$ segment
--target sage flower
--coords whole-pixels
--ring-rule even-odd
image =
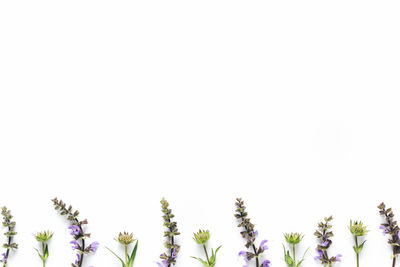
[[[308,249],[305,252],[301,260],[297,262],[296,259],[296,245],[300,243],[304,237],[305,236],[299,233],[287,233],[285,234],[284,235],[285,239],[288,244],[292,249],[292,255],[290,255],[290,250],[288,249],[283,245],[284,253],[284,259],[288,267],[298,267],[304,262],[306,253],[307,253]]]
[[[258,248],[256,247],[255,242],[259,232],[255,230],[255,226],[251,223],[249,217],[248,219],[248,214],[244,205],[244,201],[240,198],[236,198],[236,204],[235,202],[236,208],[235,218],[239,221],[238,227],[242,229],[240,233],[246,242],[245,246],[247,250],[245,251],[240,251],[238,255],[243,258],[246,264],[245,267],[248,267],[251,260],[255,259],[255,266],[258,267],[262,266],[263,267],[270,267],[271,262],[266,259],[260,264],[260,260],[264,252],[268,247],[266,246],[267,240],[263,240],[260,244]]]
[[[200,258],[196,257],[191,257],[201,262],[204,266],[209,267],[214,267],[216,263],[216,255],[219,250],[221,247],[220,245],[214,252],[214,249],[211,249],[211,254],[210,258],[207,249],[207,243],[210,238],[210,234],[209,230],[200,230],[196,233],[194,233],[194,237],[193,238],[195,242],[203,247],[205,253],[206,259],[204,260]]]
[[[381,203],[378,207],[380,215],[384,215],[386,223],[381,224],[380,229],[383,230],[383,234],[386,235],[386,234],[390,236],[388,243],[391,245],[392,249],[392,256],[393,260],[392,265],[394,267],[396,264],[396,260],[399,253],[400,255],[400,239],[399,234],[400,230],[398,225],[396,221],[394,219],[394,214],[391,208],[386,208],[385,204]]]
[[[124,259],[123,259],[110,249],[106,247],[109,251],[119,259],[122,264],[122,267],[131,267],[133,266],[137,251],[138,247],[138,241],[135,240],[132,233],[124,232],[123,233],[119,233],[118,237],[114,239],[121,244],[124,248]],[[136,243],[133,250],[129,253],[128,252],[128,247],[135,241],[136,241]]]
[[[76,260],[72,263],[72,267],[83,267],[84,256],[88,254],[96,252],[99,246],[99,242],[94,242],[88,245],[87,243],[87,239],[90,238],[90,234],[84,232],[84,225],[87,225],[88,223],[86,219],[81,221],[78,219],[79,211],[73,210],[72,206],[68,206],[61,200],[56,198],[52,200],[52,201],[56,210],[60,211],[60,215],[66,216],[70,224],[68,228],[71,232],[70,233],[73,238],[71,242],[72,248],[76,254]]]
[[[3,248],[7,249],[6,250],[2,255],[1,260],[0,260],[3,264],[3,267],[7,267],[7,262],[11,251],[18,249],[18,244],[12,241],[17,233],[14,231],[16,225],[15,221],[12,221],[13,216],[11,215],[11,211],[6,208],[8,207],[2,207],[2,209],[1,213],[3,217],[3,226],[7,228],[7,232],[4,234],[7,238],[7,242],[3,244]]]
[[[175,265],[176,261],[180,248],[180,247],[176,242],[175,237],[180,234],[177,227],[177,222],[173,221],[174,216],[171,209],[169,209],[169,203],[163,198],[160,203],[161,203],[162,211],[163,215],[164,225],[167,229],[164,233],[164,237],[167,239],[164,245],[167,249],[167,252],[162,253],[160,256],[161,262],[157,263],[159,267],[169,267]]]
[[[360,245],[358,239],[360,237],[361,237],[365,236],[368,232],[367,227],[363,225],[364,224],[360,221],[354,221],[354,223],[351,219],[349,229],[351,233],[354,237],[355,244],[353,247],[354,250],[356,254],[357,267],[359,267],[359,255],[363,248],[366,241],[365,239]]]
[[[43,232],[38,232],[38,233],[34,235],[35,239],[39,242],[41,246],[42,252],[35,248],[39,256],[43,263],[43,267],[45,267],[48,256],[49,258],[49,254],[48,241],[53,237],[53,233],[49,231],[41,231]]]
[[[318,229],[314,234],[318,239],[320,243],[318,245],[316,249],[316,250],[318,254],[315,258],[315,260],[319,260],[323,266],[327,266],[329,267],[333,266],[334,263],[342,261],[341,260],[342,255],[340,254],[339,254],[335,256],[329,257],[328,252],[328,250],[332,243],[331,237],[333,237],[333,233],[330,229],[333,227],[330,223],[333,219],[333,217],[331,216],[327,218],[324,218],[324,221],[319,223],[318,225]]]

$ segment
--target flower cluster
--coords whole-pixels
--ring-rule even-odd
[[[121,258],[114,252],[111,249],[107,248],[110,252],[118,258],[122,264],[122,267],[131,267],[133,266],[137,251],[138,247],[138,240],[136,243],[134,248],[131,253],[128,253],[128,249],[129,245],[133,243],[135,240],[133,237],[133,233],[124,232],[120,232],[118,236],[115,240],[124,246],[124,260]]]
[[[394,214],[391,208],[386,208],[385,204],[381,203],[378,207],[379,211],[379,213],[385,217],[385,223],[381,224],[380,229],[383,230],[383,234],[386,235],[386,234],[390,236],[388,243],[392,246],[393,266],[397,265],[396,264],[396,259],[398,254],[400,254],[400,239],[399,235],[400,231],[399,227],[396,221],[394,221]]]
[[[210,238],[210,234],[209,230],[200,230],[196,233],[194,233],[194,235],[193,239],[197,244],[202,245],[205,253],[206,259],[204,260],[200,258],[196,257],[191,257],[201,262],[204,266],[209,267],[214,267],[216,263],[216,255],[219,250],[221,247],[220,245],[214,252],[214,249],[211,249],[211,256],[209,257],[206,244]]]
[[[47,241],[48,242],[53,237],[53,233],[49,231],[41,231],[43,232],[38,232],[35,236],[34,234],[35,239],[39,242],[41,246],[42,252],[41,252],[37,249],[35,249],[43,263],[43,267],[45,267],[47,259],[49,256],[49,250]]]
[[[320,242],[317,247],[316,250],[318,254],[315,258],[315,260],[319,260],[323,266],[327,266],[331,267],[334,263],[342,261],[341,260],[342,255],[341,254],[331,257],[328,256],[328,250],[332,243],[331,237],[333,237],[333,233],[330,229],[333,227],[330,223],[333,219],[332,215],[328,218],[324,218],[324,221],[319,223],[318,225],[318,229],[315,233],[314,235],[318,238],[319,242]]]
[[[164,244],[168,251],[160,255],[160,259],[163,261],[157,263],[159,267],[169,267],[175,265],[176,261],[180,248],[176,243],[175,237],[180,234],[177,227],[177,222],[173,221],[174,216],[171,209],[169,209],[169,203],[163,198],[160,203],[161,203],[162,211],[163,215],[164,225],[167,229],[164,233],[164,237],[166,237],[166,241]]]
[[[255,259],[256,267],[260,267],[260,259],[265,250],[269,249],[266,245],[267,240],[263,240],[260,244],[258,248],[256,247],[255,242],[259,232],[255,230],[255,226],[251,222],[246,211],[246,207],[244,206],[244,202],[241,198],[237,198],[235,205],[236,205],[236,211],[235,216],[239,221],[238,227],[244,230],[240,232],[242,236],[246,241],[245,247],[247,248],[247,251],[240,251],[239,256],[243,257],[246,263],[245,267],[247,267],[252,259]],[[266,259],[261,264],[262,267],[270,267],[270,261]]]
[[[305,236],[299,233],[285,233],[284,236],[286,241],[292,249],[292,255],[290,255],[290,251],[284,247],[284,259],[288,267],[298,267],[304,262],[305,258],[305,254],[307,253],[308,249],[306,251],[303,255],[302,259],[301,260],[297,262],[296,259],[296,245],[300,243],[304,237]]]
[[[3,244],[3,246],[6,250],[6,252],[2,254],[1,260],[0,261],[3,263],[3,267],[7,266],[7,264],[8,258],[10,254],[10,251],[17,249],[18,249],[18,244],[13,241],[14,236],[18,233],[14,232],[16,223],[12,220],[13,216],[12,216],[10,211],[6,207],[2,207],[1,213],[3,217],[3,226],[7,228],[7,232],[4,234],[7,238],[7,242]]]
[[[349,229],[354,238],[355,242],[355,244],[353,247],[354,250],[356,254],[357,266],[358,267],[359,267],[359,255],[363,248],[366,241],[365,239],[360,245],[358,239],[360,237],[361,237],[365,236],[368,232],[367,227],[363,225],[364,224],[360,221],[354,221],[354,223],[351,219]]]
[[[83,267],[83,260],[85,255],[97,251],[99,244],[98,242],[94,242],[87,246],[86,245],[86,239],[90,238],[90,234],[84,233],[83,226],[88,223],[86,219],[82,221],[78,220],[79,211],[73,211],[72,205],[67,208],[67,205],[61,200],[56,198],[52,200],[54,205],[55,209],[59,211],[61,215],[66,216],[71,225],[68,228],[73,239],[70,243],[72,245],[72,249],[76,252],[76,259],[74,263],[71,263],[73,267]]]

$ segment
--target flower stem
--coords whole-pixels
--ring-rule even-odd
[[[205,252],[206,258],[209,265],[210,265],[210,262],[208,254],[207,249],[205,245],[206,244],[203,244],[203,248]]]
[[[293,252],[293,259],[294,263],[293,266],[296,266],[296,262],[295,251],[295,244],[292,244]]]
[[[396,263],[396,254],[393,254],[393,262],[392,267],[395,267]]]
[[[127,266],[128,264],[128,258],[127,245],[125,245],[125,260]]]
[[[356,252],[357,266],[358,267],[359,267],[359,254],[360,253]],[[357,236],[354,236],[355,240],[355,244],[357,249],[358,249],[358,240]]]

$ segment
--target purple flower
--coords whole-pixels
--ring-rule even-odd
[[[93,242],[92,244],[91,242],[90,249],[91,252],[96,252],[100,244],[98,243],[100,242]]]
[[[340,254],[339,254],[335,256],[336,260],[336,261],[341,262],[341,259],[339,259],[343,256]]]
[[[76,254],[77,258],[75,261],[76,266],[80,261],[81,259],[81,255],[78,253]]]
[[[378,228],[382,230],[383,230],[383,235],[385,235],[389,232],[388,231],[385,225],[382,225]]]
[[[264,260],[262,263],[262,267],[270,267],[271,262],[268,260]]]
[[[81,232],[81,230],[79,226],[75,225],[72,225],[67,228],[71,230],[71,235],[79,235]]]
[[[2,256],[1,262],[6,263],[7,261],[7,257],[6,253],[3,253]]]
[[[260,244],[260,248],[263,252],[264,251],[268,249],[268,246],[264,245],[268,242],[267,240],[263,240]]]
[[[247,264],[248,261],[247,252],[245,251],[240,251],[238,255],[239,257],[242,256]]]
[[[69,243],[72,244],[72,249],[75,250],[79,248],[79,245],[77,241],[75,240],[73,240]]]
[[[316,250],[318,254],[318,256],[315,256],[314,259],[317,260],[322,260],[323,256],[323,251],[318,249],[316,249]]]

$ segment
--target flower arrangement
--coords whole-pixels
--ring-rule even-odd
[[[378,207],[380,215],[384,216],[386,222],[381,224],[380,229],[383,230],[383,234],[385,235],[389,235],[390,237],[388,241],[392,248],[392,256],[393,260],[392,263],[392,267],[396,266],[396,261],[397,257],[400,253],[400,239],[399,235],[400,231],[397,221],[394,220],[394,216],[395,216],[391,208],[386,208],[386,207],[385,203],[381,203]]]
[[[342,261],[341,260],[342,255],[340,254],[339,254],[335,256],[329,257],[328,252],[328,250],[332,243],[331,237],[333,237],[333,233],[331,230],[332,226],[330,223],[333,219],[333,217],[331,216],[327,218],[324,218],[324,221],[323,221],[318,224],[318,228],[314,235],[316,236],[319,241],[319,243],[316,249],[316,250],[318,254],[315,258],[315,260],[319,260],[324,267],[328,266],[329,267],[333,266],[334,263]]]
[[[198,244],[202,246],[204,250],[206,258],[205,260],[198,257],[191,257],[201,262],[204,266],[209,267],[214,267],[216,263],[216,257],[217,253],[221,247],[220,245],[214,252],[214,249],[211,249],[211,254],[210,258],[207,249],[207,243],[210,238],[210,234],[209,230],[199,230],[198,232],[194,234],[193,240]]]
[[[2,257],[0,261],[3,263],[3,267],[7,266],[8,259],[11,251],[18,249],[18,244],[12,241],[17,233],[13,230],[15,230],[16,222],[12,220],[13,216],[11,215],[11,211],[6,208],[8,207],[2,207],[1,213],[3,217],[3,226],[7,228],[7,232],[4,234],[7,238],[7,242],[3,244],[3,246],[6,250],[6,252],[2,254]]]
[[[288,267],[299,267],[304,262],[306,253],[307,253],[308,249],[305,252],[301,260],[297,262],[296,259],[296,245],[298,245],[302,240],[304,236],[303,234],[297,233],[285,233],[284,236],[286,241],[292,249],[292,255],[290,255],[290,250],[288,249],[283,245],[284,253],[284,259]]]
[[[59,211],[61,215],[66,216],[68,221],[70,222],[70,226],[68,228],[71,232],[73,239],[70,243],[72,245],[72,249],[76,252],[76,259],[74,263],[72,263],[72,267],[82,267],[83,265],[84,256],[92,252],[96,252],[99,246],[99,242],[94,242],[87,246],[86,241],[90,236],[90,234],[84,232],[83,226],[88,223],[86,219],[82,221],[78,220],[79,211],[73,209],[70,205],[67,209],[67,205],[61,200],[54,198],[52,201],[54,205],[55,209]]]
[[[133,233],[123,232],[124,233],[119,233],[118,237],[114,239],[121,244],[124,248],[124,260],[120,257],[114,252],[111,249],[107,248],[110,252],[118,258],[122,264],[122,267],[131,267],[133,266],[137,251],[138,247],[138,240],[137,242],[133,237]],[[136,241],[134,248],[133,249],[129,254],[128,249],[128,248],[131,244],[135,242]]]
[[[35,238],[40,244],[42,252],[35,248],[36,252],[37,250],[38,255],[42,261],[44,267],[46,266],[46,262],[49,255],[48,241],[50,241],[53,236],[53,233],[49,231],[41,231],[43,232],[39,232],[33,236],[35,237]]]
[[[255,266],[258,267],[262,266],[263,267],[270,267],[270,261],[266,259],[260,265],[260,261],[263,254],[268,248],[266,245],[267,240],[262,240],[258,248],[256,247],[255,242],[259,232],[255,230],[255,225],[251,223],[250,219],[248,218],[248,214],[244,205],[244,201],[240,198],[236,198],[236,204],[235,202],[236,208],[235,218],[239,220],[238,227],[244,229],[240,233],[246,241],[245,248],[246,246],[247,251],[240,251],[239,256],[243,257],[246,263],[245,267],[249,267],[248,266],[251,260],[255,259]]]
[[[160,203],[161,203],[162,211],[163,215],[164,225],[167,229],[164,233],[164,237],[167,239],[164,245],[167,249],[167,252],[162,253],[160,256],[161,262],[157,263],[159,267],[169,267],[175,265],[176,261],[180,248],[180,247],[176,242],[175,237],[180,234],[177,227],[177,222],[173,221],[174,216],[171,209],[169,209],[169,203],[163,198]]]
[[[355,243],[353,247],[354,252],[355,250],[356,255],[357,267],[359,267],[359,255],[363,248],[366,241],[365,239],[360,245],[359,242],[358,238],[361,237],[365,236],[368,232],[367,227],[363,225],[364,224],[360,221],[354,221],[354,223],[351,219],[349,229],[354,238]]]

